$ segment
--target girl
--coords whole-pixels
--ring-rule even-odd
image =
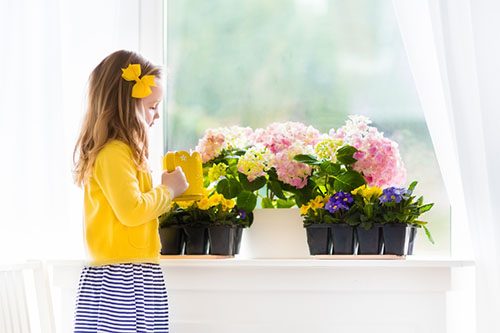
[[[162,99],[162,88],[160,84],[160,68],[155,66],[134,52],[118,51],[105,58],[90,74],[88,108],[74,154],[76,183],[84,187],[85,241],[91,260],[90,265],[83,267],[77,295],[74,332],[168,332],[168,310],[166,289],[159,261],[160,246],[157,217],[168,210],[172,199],[185,191],[188,185],[181,169],[162,174],[162,184],[153,188],[147,163],[148,153],[147,129],[159,118],[158,107]]]

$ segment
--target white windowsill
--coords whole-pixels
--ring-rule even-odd
[[[386,268],[395,268],[399,267],[414,268],[449,268],[472,267],[475,265],[475,261],[470,259],[461,259],[445,257],[429,257],[409,256],[404,260],[337,260],[317,259],[313,258],[309,259],[248,259],[238,258],[216,259],[161,259],[159,264],[163,267],[182,267],[186,266],[207,267],[292,267],[296,268],[303,267],[331,267]],[[87,262],[81,258],[74,260],[50,260],[45,262],[50,266],[82,266]],[[29,261],[28,264],[18,264],[21,265],[31,265]]]
[[[415,268],[420,267],[424,268],[439,267],[450,267],[448,268],[474,266],[474,260],[467,260],[444,258],[430,258],[408,257],[404,260],[343,260],[303,259],[241,259],[237,258],[223,259],[162,259],[159,264],[164,267],[174,267],[194,265],[194,266],[225,267],[235,266],[236,267],[335,267],[365,267],[369,268],[380,267],[410,267]]]

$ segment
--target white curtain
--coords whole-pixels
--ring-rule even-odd
[[[148,48],[152,41],[141,39],[141,32],[148,31],[140,25],[161,20],[161,0],[149,1],[147,6],[138,0],[85,0],[75,1],[53,0],[1,0],[0,5],[0,62],[2,77],[0,81],[0,157],[0,260],[44,258],[82,258],[84,254],[82,234],[82,191],[73,184],[71,172],[73,148],[79,131],[84,109],[86,84],[90,72],[105,56],[119,49],[140,51]],[[156,53],[153,58],[146,51],[145,56],[155,62],[162,61]],[[151,14],[151,3],[160,8]],[[156,23],[160,37],[162,26]],[[155,45],[163,45],[153,38]]]
[[[500,132],[497,127],[500,119],[500,42],[498,35],[500,28],[500,2],[492,0],[427,0],[423,1],[393,0],[396,13],[419,95],[435,148],[452,207],[452,253],[460,258],[468,253],[467,236],[470,232],[476,265],[476,307],[477,333],[500,332],[500,323],[497,319],[500,308],[500,228],[498,216],[495,215],[496,189],[500,187],[500,156],[499,152]]]

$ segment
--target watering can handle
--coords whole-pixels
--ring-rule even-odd
[[[169,173],[174,171],[175,169],[175,153],[171,152],[168,152],[166,158],[166,169]]]

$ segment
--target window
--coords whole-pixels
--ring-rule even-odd
[[[263,127],[274,121],[298,121],[312,125],[322,132],[342,126],[349,114],[362,114],[372,119],[376,127],[398,143],[408,174],[408,183],[418,179],[417,193],[425,196],[426,202],[436,202],[433,210],[425,216],[437,245],[430,245],[420,233],[417,253],[449,254],[450,242],[450,207],[408,64],[391,1],[387,0],[283,0],[279,1],[253,0],[246,1],[218,0],[206,1],[176,0],[167,2],[167,64],[169,71],[167,91],[168,132],[167,137],[169,150],[193,148],[206,128],[233,125],[249,126],[253,128]]]

